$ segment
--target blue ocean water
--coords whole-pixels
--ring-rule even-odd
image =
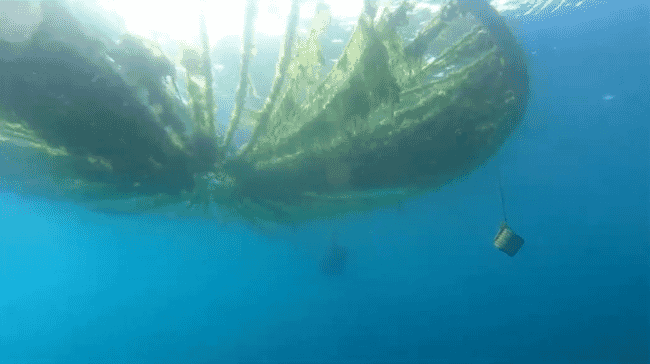
[[[133,216],[89,212],[74,204],[0,192],[0,363],[646,363],[650,362],[649,270],[650,92],[650,8],[640,0],[608,3],[566,16],[512,24],[529,55],[532,95],[526,119],[496,158],[464,179],[431,194],[393,208],[309,223],[299,228],[253,229],[243,222],[218,223],[214,221],[157,215]],[[527,242],[512,259],[492,247],[492,241],[502,219],[497,174],[501,173],[509,225]],[[334,238],[349,252],[343,273],[325,275],[319,267]]]

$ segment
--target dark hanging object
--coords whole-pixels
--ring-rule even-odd
[[[505,253],[512,257],[517,253],[524,244],[524,240],[519,236],[512,231],[505,222],[503,222],[499,231],[494,239],[494,246]]]
[[[501,178],[501,174],[498,170],[498,176],[499,190],[502,206],[503,220],[499,231],[494,239],[494,246],[507,254],[512,258],[524,244],[524,240],[513,232],[507,224],[507,220],[505,208],[505,201]]]
[[[329,246],[328,251],[324,258],[320,262],[320,267],[321,271],[324,275],[331,276],[335,276],[340,275],[344,272],[347,260],[348,254],[348,249],[345,247],[338,244],[336,234],[332,240],[332,244]]]

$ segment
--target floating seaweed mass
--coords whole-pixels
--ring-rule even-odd
[[[201,18],[202,49],[184,49],[176,62],[167,57],[156,42],[125,33],[118,44],[91,25],[82,23],[58,2],[40,2],[41,21],[26,39],[0,39],[0,145],[20,171],[0,175],[4,183],[23,191],[70,199],[102,209],[130,212],[155,210],[165,206],[202,207],[207,213],[215,203],[246,218],[280,221],[294,221],[383,206],[426,192],[468,173],[492,156],[523,119],[528,100],[528,77],[524,54],[502,18],[485,0],[448,1],[412,39],[403,39],[399,29],[407,25],[412,5],[405,1],[398,9],[366,9],[335,64],[325,60],[319,36],[330,21],[313,21],[319,26],[303,37],[297,33],[299,6],[294,0],[271,89],[262,107],[256,111],[244,110],[246,96],[256,94],[248,68],[255,53],[253,40],[257,1],[247,0],[239,83],[228,130],[221,134],[216,131],[212,65],[205,21]],[[243,147],[234,146],[233,135],[243,128],[250,130],[250,138]],[[43,181],[37,191],[19,178]],[[314,17],[328,18],[324,7]],[[332,267],[345,259],[338,259],[334,249]]]

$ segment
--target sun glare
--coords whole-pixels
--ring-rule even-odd
[[[143,2],[128,0],[99,0],[99,5],[106,10],[120,15],[124,20],[127,31],[153,39],[163,37],[191,42],[196,42],[199,36],[198,21],[200,10],[204,11],[211,43],[216,43],[220,38],[230,35],[240,35],[243,30],[245,1],[233,1],[229,2],[217,1],[185,0],[174,5],[155,6],[150,2]],[[256,22],[256,32],[271,35],[283,35],[286,21],[291,5],[291,0],[260,0],[258,4],[258,14]],[[336,0],[327,2],[331,7],[332,17],[354,17],[361,13],[363,5],[363,0]],[[300,16],[304,19],[308,19],[313,16],[317,1],[312,0],[302,2]]]

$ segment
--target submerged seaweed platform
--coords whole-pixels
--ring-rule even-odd
[[[253,92],[249,69],[254,53],[255,0],[247,2],[237,94],[227,130],[218,134],[213,69],[205,19],[200,18],[201,47],[183,49],[174,60],[154,41],[124,33],[116,43],[90,24],[81,24],[63,4],[41,2],[42,19],[30,37],[20,41],[0,39],[3,52],[0,58],[0,142],[19,172],[3,176],[3,183],[33,192],[69,198],[101,208],[139,212],[170,205],[197,207],[218,204],[247,218],[293,221],[382,206],[434,189],[470,172],[491,157],[522,120],[528,101],[528,75],[523,53],[503,19],[486,1],[449,1],[422,26],[412,40],[400,34],[414,8],[408,1],[395,8],[365,9],[338,59],[330,66],[323,56],[320,36],[329,23],[321,20],[328,7],[318,7],[310,30],[303,37],[296,32],[300,2],[293,2],[272,85],[265,102],[258,110],[247,110],[246,99]],[[232,143],[236,131],[246,129],[249,137],[242,146]],[[27,174],[40,188],[21,182]],[[33,159],[39,170],[29,170]]]

